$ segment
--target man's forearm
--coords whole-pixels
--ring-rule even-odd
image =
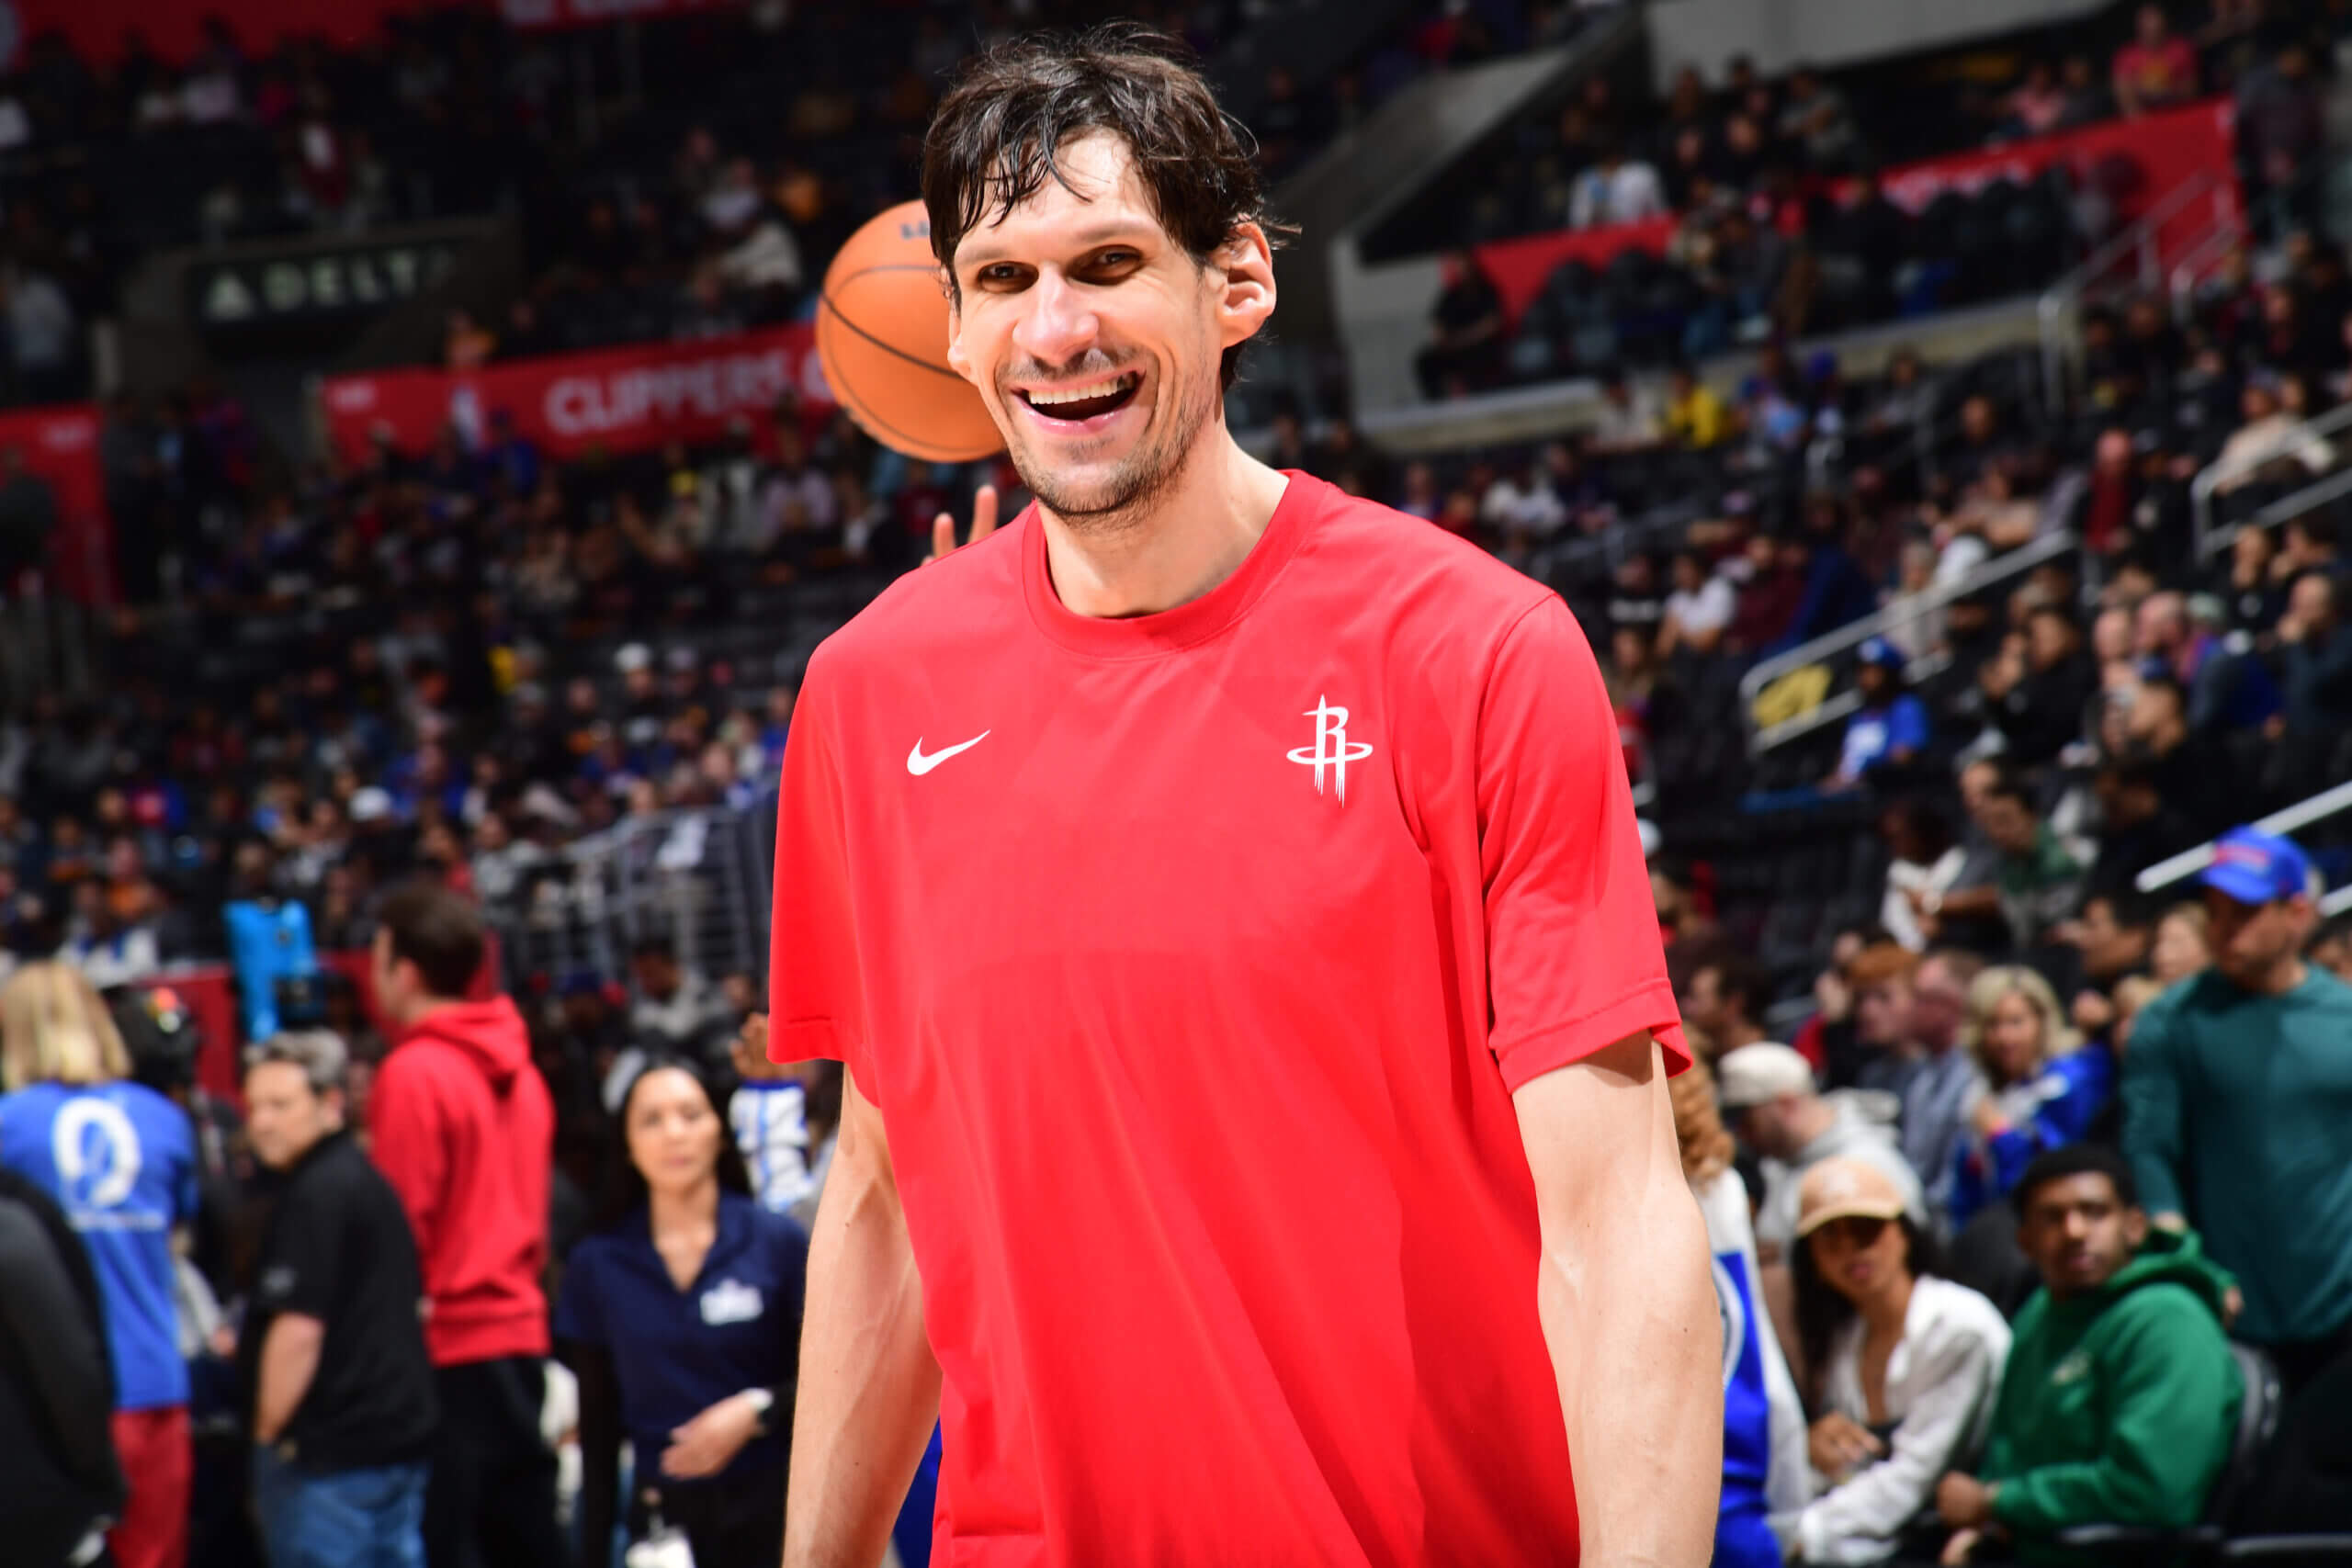
[[[789,1472],[785,1568],[869,1568],[882,1557],[889,1531],[937,1416],[942,1376],[924,1333],[921,1288],[886,1152],[871,1146],[846,1120],[813,1225]]]
[[[315,1375],[323,1337],[323,1324],[318,1319],[289,1312],[274,1317],[265,1337],[260,1357],[255,1401],[254,1435],[262,1444],[277,1441],[306,1395]]]
[[[1586,1235],[1547,1238],[1538,1305],[1559,1385],[1581,1526],[1581,1560],[1594,1568],[1701,1568],[1710,1560],[1721,1483],[1722,1422],[1721,1324],[1702,1221],[1678,1173],[1671,1184],[1655,1183],[1636,1201],[1604,1213]]]

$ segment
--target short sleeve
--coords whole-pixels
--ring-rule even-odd
[[[1669,979],[1613,714],[1589,643],[1564,603],[1549,594],[1506,632],[1487,682],[1479,720],[1477,795],[1488,955],[1489,1045],[1510,1089],[1645,1029],[1658,1038],[1669,1072],[1679,1072],[1690,1061]]]
[[[551,1332],[556,1339],[607,1348],[611,1348],[603,1319],[601,1247],[593,1237],[576,1247],[564,1266],[562,1287],[552,1316]]]
[[[284,1195],[275,1220],[270,1248],[256,1280],[255,1292],[260,1305],[272,1314],[293,1313],[326,1321],[334,1315],[339,1293],[339,1272],[343,1267],[342,1225],[334,1205],[311,1183],[298,1184]]]
[[[1889,750],[1903,750],[1915,752],[1924,750],[1930,738],[1925,707],[1917,697],[1905,694],[1896,700],[1890,716]]]
[[[879,1106],[882,1098],[865,1036],[865,1006],[858,954],[848,848],[846,803],[822,692],[806,696],[787,734],[779,798],[771,944],[769,1058],[781,1064],[824,1056],[845,1064],[866,1100]]]

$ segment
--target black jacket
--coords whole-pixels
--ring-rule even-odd
[[[51,1200],[14,1173],[0,1169],[0,1537],[7,1562],[40,1568],[63,1563],[95,1525],[119,1515],[126,1491],[110,1435],[114,1392],[97,1285],[81,1242]]]

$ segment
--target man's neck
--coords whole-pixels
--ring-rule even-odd
[[[423,997],[410,1004],[394,1021],[401,1032],[412,1032],[422,1027],[431,1018],[450,1009],[465,1005],[461,998],[435,997]]]
[[[1203,431],[1198,448],[1173,486],[1151,502],[1150,513],[1100,529],[1074,529],[1041,506],[1053,586],[1062,604],[1075,614],[1098,618],[1124,618],[1165,612],[1212,592],[1239,568],[1266,529],[1288,484],[1284,476],[1252,458],[1234,443],[1220,422]]]
[[[2285,995],[2300,987],[2308,977],[2309,967],[2301,957],[2290,957],[2275,966],[2256,984],[2246,987],[2257,995],[2274,997]]]

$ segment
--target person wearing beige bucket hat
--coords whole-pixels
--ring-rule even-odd
[[[1792,1556],[1807,1563],[1880,1562],[1894,1555],[1905,1528],[1929,1506],[1939,1476],[1970,1461],[1982,1445],[2009,1343],[2009,1328],[1993,1304],[1974,1291],[1937,1277],[1928,1235],[1906,1213],[1906,1194],[1883,1169],[1862,1160],[1836,1156],[1807,1169],[1801,1183],[1793,1263],[1799,1331],[1819,1414],[1808,1436],[1817,1495],[1799,1514],[1774,1521]]]

